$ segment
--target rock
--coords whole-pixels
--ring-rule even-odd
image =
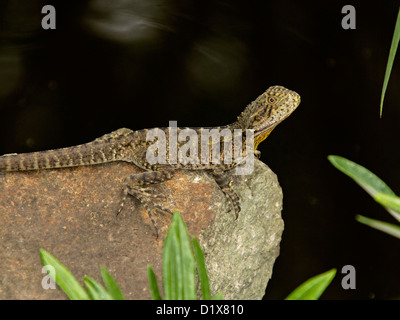
[[[44,289],[41,284],[44,276],[38,248],[42,248],[52,254],[69,269],[81,283],[84,275],[89,275],[101,283],[99,266],[104,265],[116,279],[126,299],[149,299],[147,275],[147,265],[151,264],[161,282],[161,260],[163,239],[171,221],[171,216],[160,214],[154,217],[161,236],[157,239],[154,228],[147,214],[136,200],[129,197],[123,211],[116,217],[120,202],[124,177],[142,171],[128,163],[114,163],[96,166],[26,172],[4,173],[0,178],[0,241],[3,249],[0,253],[0,299],[66,299],[65,294],[59,289]],[[282,206],[282,193],[275,174],[264,164],[256,159],[254,173],[249,176],[234,176],[233,187],[241,198],[242,210],[237,221],[233,212],[226,212],[227,204],[224,196],[209,173],[197,171],[178,171],[173,180],[154,186],[155,192],[170,196],[162,202],[165,207],[180,211],[187,225],[190,235],[198,238],[205,252],[212,293],[223,292],[225,299],[261,299],[271,274],[274,261],[278,254],[283,224],[280,214]]]
[[[274,263],[279,253],[279,246],[284,226],[281,216],[282,204],[282,192],[275,174],[262,161],[255,161],[255,166],[253,174],[248,176],[237,176],[235,183],[235,190],[240,195],[242,210],[237,221],[233,220],[231,214],[218,213],[214,222],[208,229],[203,232],[200,238],[203,249],[205,253],[212,293],[223,292],[225,299],[260,299],[264,296],[268,281],[271,277]]]

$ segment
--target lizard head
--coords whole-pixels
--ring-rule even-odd
[[[256,150],[259,144],[264,140],[265,140],[275,127],[285,119],[297,108],[300,103],[300,96],[295,92],[280,86],[274,86],[270,87],[254,101],[248,105],[238,118],[237,122],[242,129],[254,129],[254,149]]]

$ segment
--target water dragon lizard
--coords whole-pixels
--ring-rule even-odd
[[[145,171],[128,177],[123,189],[123,194],[119,214],[128,195],[134,196],[139,200],[146,210],[158,236],[157,228],[152,216],[157,211],[171,211],[155,203],[153,198],[161,198],[166,196],[151,193],[149,185],[172,179],[176,170],[206,170],[211,172],[217,183],[225,195],[228,201],[229,210],[233,209],[237,218],[240,211],[240,202],[239,198],[232,188],[232,181],[228,172],[240,164],[234,159],[229,163],[223,163],[223,151],[221,147],[221,161],[217,163],[202,163],[199,161],[182,163],[150,164],[146,156],[146,152],[153,141],[147,141],[146,137],[150,129],[144,129],[135,131],[125,128],[121,128],[87,143],[70,147],[44,151],[18,154],[7,154],[0,157],[0,172],[22,171],[63,168],[70,167],[94,165],[117,161],[131,162]],[[247,106],[234,123],[222,127],[206,128],[221,130],[226,129],[233,130],[238,129],[244,131],[248,129],[254,130],[254,155],[259,156],[258,146],[271,132],[274,128],[291,114],[300,105],[300,96],[295,92],[280,86],[271,86],[265,92]],[[169,127],[159,128],[165,133],[167,144],[169,140]],[[203,128],[191,128],[200,136]],[[178,152],[184,142],[180,141],[177,146]],[[243,141],[243,154],[247,143]],[[184,128],[177,128],[177,133]],[[246,141],[246,134],[242,138]]]

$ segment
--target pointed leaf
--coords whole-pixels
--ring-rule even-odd
[[[178,212],[174,212],[173,219],[164,242],[163,255],[163,274],[164,294],[165,300],[174,299],[196,299],[195,274],[194,258],[191,250],[189,236],[183,220]]]
[[[210,290],[209,281],[206,268],[204,256],[203,252],[196,238],[193,238],[192,240],[197,266],[198,273],[201,289],[202,295],[202,299],[205,300],[210,300]]]
[[[395,27],[390,50],[386,69],[384,79],[383,86],[381,94],[380,109],[380,117],[382,117],[383,108],[383,104],[386,91],[392,68],[397,49],[400,37],[400,8],[398,13]]]
[[[365,191],[373,197],[378,192],[395,195],[395,193],[391,190],[387,184],[369,170],[362,166],[341,156],[329,155],[328,159],[336,168],[346,174],[362,187]]]
[[[53,279],[57,284],[71,300],[88,300],[90,299],[87,293],[68,269],[56,259],[56,258],[46,251],[40,248],[40,255],[43,265],[51,265],[55,270],[55,279]]]
[[[218,293],[212,297],[211,296],[211,300],[225,300],[223,299],[223,295],[222,293]]]
[[[148,278],[149,284],[150,292],[153,300],[162,300],[161,294],[160,294],[157,282],[157,278],[151,266],[149,265],[148,264],[147,271]]]
[[[179,250],[177,250],[178,244],[177,246],[178,239],[177,241],[176,228],[177,228],[176,223],[172,222],[164,242],[163,253],[163,274],[164,296],[165,300],[174,300],[179,299],[180,295],[180,291],[179,284],[181,281],[179,277],[181,273],[178,269],[181,265],[181,258],[179,255]]]
[[[388,234],[400,239],[400,227],[396,225],[389,223],[377,220],[359,215],[357,215],[356,218],[357,221],[375,229],[382,231]]]
[[[376,201],[385,207],[391,208],[392,209],[399,213],[400,213],[400,199],[399,197],[383,193],[377,192],[374,198],[375,200]]]
[[[395,194],[386,183],[373,173],[364,167],[354,162],[342,157],[338,156],[330,155],[328,159],[336,168],[344,173],[353,179],[357,183],[371,196],[375,199],[375,197],[378,192],[383,193],[394,196],[396,196]],[[386,207],[385,208],[396,220],[400,221],[400,214],[390,208]]]
[[[104,283],[107,289],[113,300],[124,300],[124,297],[119,287],[114,279],[110,274],[107,269],[103,266],[100,266],[101,274]]]
[[[317,300],[325,290],[334,278],[336,274],[336,269],[331,269],[331,270],[313,277],[308,280],[295,289],[293,292],[286,297],[286,300]]]
[[[175,215],[178,226],[178,233],[180,247],[179,248],[182,258],[182,275],[183,287],[182,285],[183,293],[183,300],[197,300],[196,291],[196,272],[195,261],[194,256],[192,251],[190,238],[185,224],[182,217],[178,212]]]
[[[112,300],[112,299],[109,293],[105,290],[103,286],[101,285],[91,277],[85,276],[84,279],[84,283],[87,290],[92,300]]]

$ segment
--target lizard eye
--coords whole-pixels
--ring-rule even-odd
[[[267,99],[269,103],[273,104],[278,100],[276,98],[272,97],[268,97],[268,99]]]

